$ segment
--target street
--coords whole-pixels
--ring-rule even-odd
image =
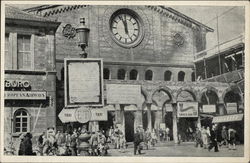
[[[127,149],[122,150],[112,149],[114,148],[109,149],[109,156],[131,156],[140,157],[149,156],[158,157],[156,156],[163,157],[189,157],[187,156],[194,157],[242,157],[244,154],[244,147],[245,146],[241,145],[236,146],[236,150],[229,150],[225,147],[219,148],[219,152],[214,152],[213,148],[210,152],[206,149],[200,148],[201,147],[196,148],[194,145],[194,142],[184,142],[181,144],[177,145],[176,146],[172,140],[171,142],[165,143],[159,143],[154,147],[148,150],[142,150],[142,154],[140,155],[134,155],[133,152],[133,144],[131,143],[127,143],[129,144]]]

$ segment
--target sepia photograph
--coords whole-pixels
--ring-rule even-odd
[[[49,158],[60,161],[80,159],[82,163],[98,157],[100,162],[106,158],[125,159],[128,161],[150,159],[154,163],[157,159],[166,160],[170,158],[183,158],[179,162],[190,160],[199,157],[202,161],[227,158],[238,159],[242,162],[249,160],[249,104],[249,91],[244,90],[249,87],[244,83],[249,83],[249,75],[247,71],[249,67],[249,26],[249,3],[245,2],[232,3],[219,3],[199,4],[186,2],[182,4],[138,2],[97,2],[93,3],[81,1],[67,2],[39,1],[19,2],[3,1],[1,5],[1,128],[1,153],[2,161],[8,162],[13,158],[20,160],[24,158],[27,162],[40,158],[39,163]]]

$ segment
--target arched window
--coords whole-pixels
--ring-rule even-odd
[[[64,66],[61,70],[61,81],[64,81]]]
[[[137,70],[134,69],[130,71],[130,80],[137,80],[138,74]]]
[[[181,70],[178,74],[178,81],[184,81],[185,75],[186,74],[182,71]]]
[[[191,80],[194,81],[195,81],[195,73],[193,71],[191,75]]]
[[[106,79],[110,79],[110,70],[108,68],[104,68],[103,73],[103,78]]]
[[[24,132],[28,132],[30,131],[30,127],[29,122],[30,124],[30,118],[28,112],[24,109],[18,109],[14,114],[14,123],[13,125],[14,133]]]
[[[145,73],[145,80],[152,80],[153,78],[153,72],[151,70],[147,70]]]
[[[172,72],[170,71],[165,71],[164,76],[164,80],[166,81],[170,81],[171,79]]]
[[[118,72],[117,79],[120,80],[125,80],[126,72],[124,69],[119,69]]]

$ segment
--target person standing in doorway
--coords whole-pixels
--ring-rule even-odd
[[[232,150],[230,149],[235,150],[236,150],[236,130],[234,130],[231,126],[228,131],[229,139],[229,150]]]
[[[220,144],[221,145],[225,144],[227,148],[228,146],[228,131],[226,130],[226,126],[223,126],[221,133],[222,140]]]
[[[152,138],[151,133],[149,129],[148,127],[145,133],[145,142],[147,150],[151,148],[151,140]]]
[[[208,135],[206,130],[204,126],[202,126],[201,131],[203,145],[204,149],[206,149],[208,145]]]
[[[170,141],[170,130],[167,125],[166,130],[166,141]]]
[[[141,129],[137,128],[135,133],[134,136],[134,154],[135,156],[138,150],[139,155],[140,153],[141,155],[140,143],[144,140],[140,137],[142,137],[140,131],[140,130]]]

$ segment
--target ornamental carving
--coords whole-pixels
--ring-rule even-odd
[[[184,42],[184,38],[180,33],[176,33],[173,37],[174,44],[179,47],[183,46]]]
[[[70,25],[72,24],[66,24],[63,28],[62,35],[63,33],[63,36],[69,39],[72,38],[74,38],[76,34],[76,29],[75,28]]]

